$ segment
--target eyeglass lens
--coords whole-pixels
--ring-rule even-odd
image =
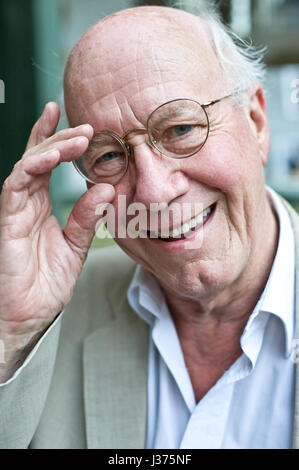
[[[193,155],[201,149],[207,139],[209,128],[208,118],[206,112],[202,106],[195,101],[182,99],[166,103],[157,108],[150,116],[147,123],[149,138],[153,146],[165,156],[176,159],[183,158]],[[75,167],[83,177],[94,183],[105,183],[116,184],[122,177],[125,173],[127,168],[128,158],[125,144],[113,134],[105,133],[99,133],[82,156],[74,162]]]

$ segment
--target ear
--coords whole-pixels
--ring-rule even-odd
[[[262,87],[260,83],[256,83],[254,87],[250,93],[248,107],[248,115],[249,123],[255,136],[257,140],[260,151],[261,160],[263,165],[265,165],[267,161],[269,153],[270,147],[270,141],[269,128],[267,116],[266,111],[266,100],[264,92]]]

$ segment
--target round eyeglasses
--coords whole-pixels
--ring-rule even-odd
[[[201,150],[208,138],[210,125],[206,108],[215,104],[224,99],[244,91],[239,89],[223,97],[201,105],[197,100],[181,98],[169,101],[156,108],[149,116],[147,120],[146,128],[129,130],[122,137],[112,131],[104,131],[96,133],[85,153],[73,162],[76,169],[85,180],[94,184],[102,183],[117,184],[127,171],[130,157],[133,153],[133,147],[127,143],[126,138],[130,132],[147,133],[146,143],[166,157],[176,159],[184,159],[192,156]]]

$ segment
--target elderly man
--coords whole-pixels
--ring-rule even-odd
[[[299,242],[298,215],[265,184],[263,169],[270,149],[264,92],[259,81],[259,60],[251,61],[240,52],[214,17],[197,17],[183,11],[162,7],[138,7],[116,13],[91,27],[75,46],[69,58],[65,75],[65,102],[70,128],[54,133],[59,119],[59,106],[49,102],[32,130],[25,153],[6,181],[1,194],[0,315],[2,351],[0,397],[1,421],[0,442],[2,448],[288,448],[299,445],[295,385],[296,352],[295,315],[298,305],[298,279],[295,287],[296,247]],[[48,190],[50,173],[61,161],[73,161],[90,188],[75,205],[63,232],[52,214]],[[115,247],[91,252],[85,262],[101,207],[113,207],[116,220]],[[125,226],[133,219],[132,204],[141,205],[146,221],[137,237],[119,235],[121,204],[125,197]],[[170,210],[167,223],[160,217],[156,231],[149,224],[157,203]],[[186,219],[185,205],[192,210]]]

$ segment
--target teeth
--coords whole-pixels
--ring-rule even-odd
[[[176,237],[180,236],[181,234],[181,233],[180,229],[174,229],[173,231],[169,233],[169,235],[175,238]]]
[[[207,216],[211,211],[212,210],[210,206],[209,208],[208,208],[204,211],[203,212],[203,217]]]
[[[177,228],[173,229],[175,230],[171,230],[173,231],[169,233],[169,236],[174,237],[172,238],[179,237],[181,234],[181,230]]]
[[[190,224],[188,223],[184,223],[182,227],[181,228],[181,233],[183,233],[183,234],[188,232],[190,229]]]
[[[197,225],[203,221],[203,218],[210,214],[211,210],[213,210],[209,207],[201,213],[196,216],[196,217],[192,218],[189,222],[185,222],[180,228],[176,228],[172,230],[170,230],[168,236],[172,238],[177,238],[184,234],[188,232]],[[162,232],[158,232],[158,236],[163,238],[167,237],[167,234],[164,234],[164,237]]]
[[[199,223],[203,221],[204,213],[203,211],[202,213],[198,215],[195,217],[196,223]]]
[[[197,224],[197,222],[195,218],[193,218],[189,223],[191,228],[194,228]]]

